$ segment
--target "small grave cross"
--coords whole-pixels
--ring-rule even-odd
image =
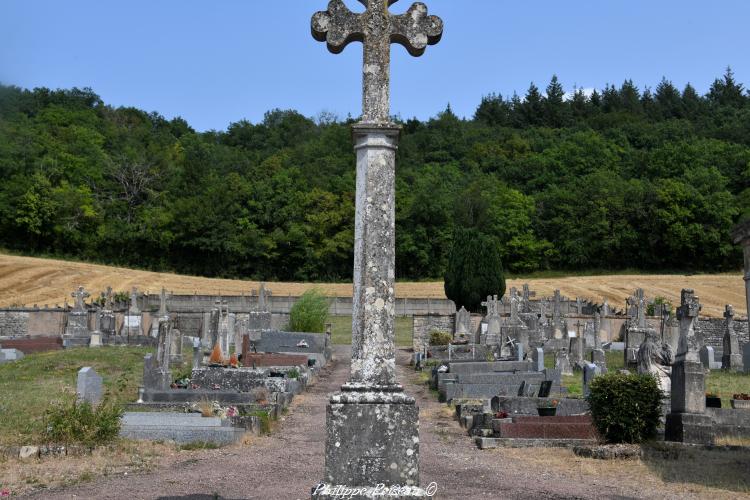
[[[365,12],[358,14],[349,10],[342,0],[331,0],[326,11],[317,12],[312,19],[312,34],[317,41],[326,42],[329,51],[335,54],[341,53],[349,43],[356,41],[363,43],[364,49],[363,80],[363,122],[376,123],[385,123],[389,121],[390,109],[390,43],[397,43],[405,47],[411,55],[417,57],[423,54],[427,46],[437,44],[443,36],[443,22],[439,17],[428,15],[428,7],[422,2],[414,3],[405,14],[394,15],[389,12],[389,7],[399,0],[357,0],[366,7]]]
[[[84,311],[85,307],[84,300],[90,296],[90,294],[84,290],[84,286],[79,286],[77,290],[71,293],[71,296],[75,299],[75,303],[74,310],[77,311]]]

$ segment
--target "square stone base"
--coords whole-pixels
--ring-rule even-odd
[[[705,445],[712,444],[714,436],[712,420],[710,416],[703,414],[677,413],[671,413],[666,416],[665,437],[666,441]]]
[[[335,398],[327,407],[327,430],[325,475],[323,483],[334,486],[341,485],[348,488],[383,486],[389,488],[395,486],[419,486],[419,435],[418,408],[415,403],[396,399],[390,401],[381,393],[359,394],[359,402],[336,402]],[[321,492],[316,495],[313,487],[313,498],[334,498]],[[373,498],[367,495],[350,498]]]

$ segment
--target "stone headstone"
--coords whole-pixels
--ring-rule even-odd
[[[715,355],[715,349],[711,346],[703,346],[700,350],[699,354],[701,363],[706,369],[710,370],[716,368]]]
[[[562,375],[573,375],[573,372],[570,361],[566,352],[562,350],[555,353],[555,369],[560,371]]]
[[[681,304],[677,311],[677,318],[679,321],[679,341],[675,359],[679,362],[685,360],[695,362],[700,362],[699,352],[703,344],[702,338],[695,328],[695,323],[701,310],[701,305],[698,298],[691,289],[683,289],[681,293]]]
[[[671,412],[666,416],[665,433],[665,440],[695,444],[710,444],[713,440],[713,428],[711,416],[705,415],[706,402],[704,369],[700,362],[681,360],[673,364],[671,376]]]
[[[606,352],[602,349],[594,349],[591,353],[591,362],[600,368],[601,373],[606,373],[607,369],[606,366]]]
[[[541,382],[539,391],[537,397],[541,398],[545,398],[549,397],[552,388],[553,382],[552,380],[546,380],[542,382]]]
[[[89,347],[93,348],[97,348],[102,346],[102,335],[99,333],[92,333],[90,337],[89,343]]]
[[[455,335],[456,339],[462,339],[471,337],[471,316],[469,312],[462,306],[460,310],[456,314]]]
[[[545,368],[544,361],[544,350],[541,348],[533,348],[532,351],[532,356],[534,371],[542,372]]]
[[[590,385],[595,377],[601,374],[600,368],[596,365],[592,363],[585,363],[583,371],[583,393],[584,397],[588,397],[590,393]]]
[[[523,361],[525,357],[524,348],[524,344],[520,342],[516,345],[516,357],[517,361]]]
[[[736,332],[734,328],[734,311],[732,305],[726,305],[724,316],[726,320],[725,327],[725,332],[723,338],[722,369],[732,371],[743,371],[743,361],[739,346],[739,340]]]
[[[102,379],[92,367],[84,367],[79,370],[77,380],[77,398],[81,401],[89,402],[93,405],[97,405],[101,401],[103,393],[102,384]]]
[[[17,361],[24,357],[24,353],[17,349],[13,348],[6,349],[0,349],[0,353],[2,354],[2,358],[0,358],[0,361],[4,362],[8,362]]]

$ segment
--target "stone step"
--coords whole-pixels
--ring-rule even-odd
[[[122,422],[123,426],[153,426],[176,427],[222,427],[230,424],[218,417],[204,417],[198,413],[155,412],[128,412],[123,415]]]
[[[476,437],[475,443],[479,449],[508,448],[525,448],[534,447],[557,448],[572,448],[578,446],[596,445],[598,441],[595,439],[539,439],[507,438],[485,437]]]
[[[541,439],[597,439],[597,434],[594,428],[591,424],[570,423],[509,423],[498,422],[496,425],[493,421],[493,429],[495,433],[495,437],[506,438]]]
[[[123,426],[120,431],[120,436],[127,439],[138,440],[163,441],[172,441],[179,444],[184,444],[198,442],[212,443],[218,445],[225,445],[234,443],[240,440],[245,433],[244,429],[229,427],[177,427],[155,426]]]

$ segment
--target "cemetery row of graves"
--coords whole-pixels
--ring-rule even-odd
[[[479,315],[460,309],[452,322],[434,323],[424,328],[430,334],[414,331],[414,364],[436,395],[455,410],[455,416],[480,448],[542,446],[583,447],[614,439],[609,432],[620,423],[609,414],[600,416],[596,410],[603,391],[608,391],[602,414],[620,407],[619,397],[642,405],[643,418],[647,420],[648,404],[640,401],[652,390],[655,427],[647,438],[692,444],[747,443],[750,438],[750,343],[747,320],[735,319],[734,307],[727,305],[722,320],[700,317],[701,303],[694,290],[682,289],[681,302],[674,307],[637,289],[627,301],[627,310],[613,310],[608,303],[599,304],[563,297],[557,291],[553,297],[542,298],[525,286],[521,292],[512,288],[506,297],[489,296],[483,304],[487,313]],[[601,426],[596,419],[611,419]],[[648,374],[647,379],[633,374]]]

